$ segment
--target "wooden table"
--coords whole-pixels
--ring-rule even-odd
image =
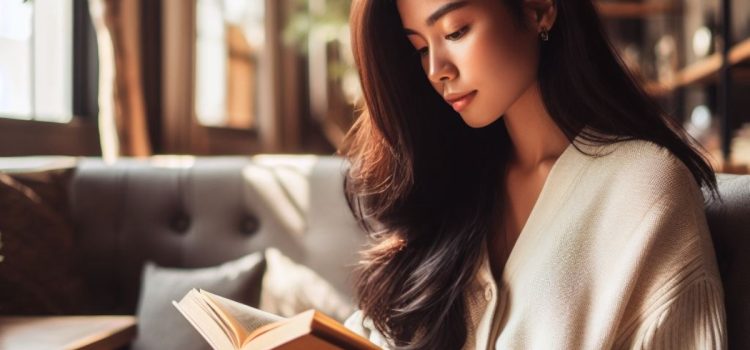
[[[0,349],[22,349],[26,350],[47,349],[116,349],[128,344],[136,337],[136,318],[132,316],[53,316],[13,317],[1,316],[0,321]]]

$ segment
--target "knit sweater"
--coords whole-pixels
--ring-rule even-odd
[[[603,145],[586,144],[577,137],[556,160],[502,271],[502,278],[496,282],[490,270],[486,242],[482,248],[482,259],[475,278],[466,291],[468,337],[463,349],[726,349],[726,327],[723,290],[704,210],[703,194],[688,168],[668,150],[648,141],[632,140]],[[391,342],[375,329],[371,319],[358,310],[345,321],[346,326],[384,348],[392,348]],[[600,156],[591,158],[577,149]]]

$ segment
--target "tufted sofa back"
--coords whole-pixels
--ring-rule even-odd
[[[95,289],[96,303],[110,312],[133,313],[137,304],[142,267],[145,261],[150,260],[164,266],[189,268],[215,265],[273,245],[297,262],[312,268],[346,296],[352,297],[351,270],[358,258],[357,251],[365,241],[365,236],[356,223],[346,203],[343,192],[343,173],[345,165],[341,158],[329,156],[289,156],[275,155],[248,157],[154,157],[147,160],[122,159],[110,166],[95,158],[79,160],[70,188],[71,212],[86,276]]]
[[[750,349],[750,175],[739,175],[717,174],[719,189],[723,201],[716,201],[709,203],[706,207],[706,214],[716,253],[724,288],[729,344],[729,349]]]

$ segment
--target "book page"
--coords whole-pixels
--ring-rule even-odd
[[[307,336],[311,336],[311,325],[313,321],[314,309],[307,312],[303,312],[278,323],[274,323],[256,330],[245,342],[241,349],[246,350],[267,350],[281,348],[285,349],[308,350],[307,348],[287,347],[288,344],[296,339]],[[320,348],[324,350],[329,348]]]
[[[231,318],[226,316],[226,315],[221,309],[217,308],[209,298],[197,292],[193,292],[188,300],[192,302],[203,311],[203,314],[211,318],[217,326],[221,328],[224,334],[226,334],[228,338],[237,349],[241,343],[241,331],[238,332],[238,328]]]
[[[218,307],[223,315],[222,316],[232,324],[232,328],[240,344],[244,343],[249,334],[258,329],[264,326],[286,320],[287,319],[261,310],[203,290],[199,292]]]
[[[174,301],[173,304],[214,349],[226,349],[235,348],[231,339],[231,335],[227,334],[223,328],[217,323],[211,315],[207,314],[199,304],[201,302],[187,294],[179,303]]]

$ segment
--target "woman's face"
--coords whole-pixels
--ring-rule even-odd
[[[535,82],[538,60],[537,31],[532,27],[525,29],[518,27],[517,22],[506,9],[502,0],[397,0],[398,9],[406,35],[420,55],[423,69],[435,90],[459,113],[467,125],[477,128],[488,125],[504,114]]]

